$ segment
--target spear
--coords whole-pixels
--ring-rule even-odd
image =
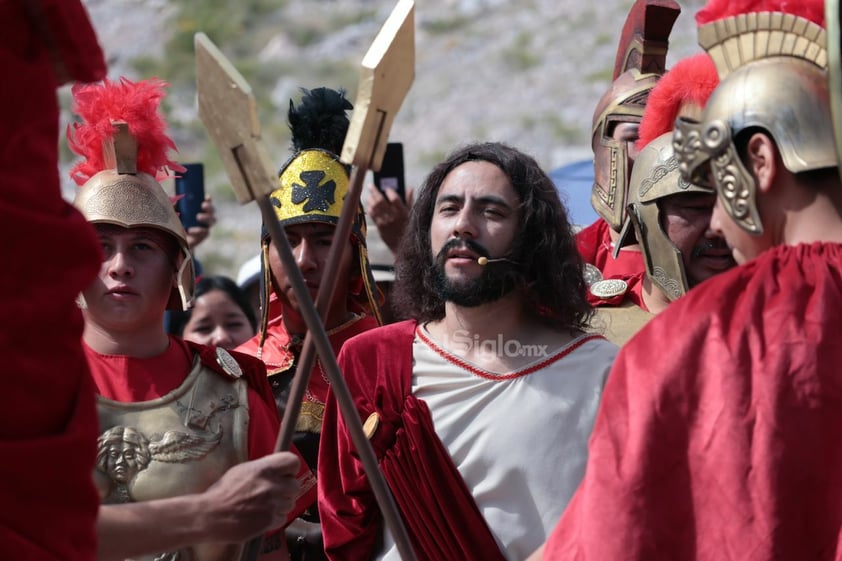
[[[308,329],[307,338],[318,352],[352,439],[357,448],[376,499],[403,559],[414,561],[415,555],[393,498],[378,467],[376,457],[366,437],[352,398],[342,376],[319,314],[310,297],[287,240],[272,210],[268,195],[275,189],[276,175],[267,151],[262,142],[254,97],[248,84],[205,34],[199,33],[195,36],[199,114],[219,152],[238,200],[242,205],[256,199],[267,228],[301,307],[301,312]],[[400,0],[374,43],[384,60],[392,61],[396,58],[387,56],[392,50],[380,40],[385,32],[390,33],[398,46],[406,50],[408,34],[411,54],[399,58],[414,65],[413,0]],[[379,153],[378,169],[384,152],[389,127],[412,78],[412,65],[410,65],[409,80],[396,106],[384,104],[380,110],[385,115],[373,121],[376,125],[356,129],[354,146],[378,147],[382,142],[382,150],[372,150],[368,164]],[[359,199],[359,192],[364,175],[355,170],[351,179],[352,188],[345,202],[334,240],[348,239],[351,223]],[[301,396],[295,401],[290,399],[294,414],[287,408],[276,449],[283,450],[288,448],[292,436],[286,436],[285,427],[294,427],[301,401]],[[260,536],[248,543],[242,559],[253,560],[259,553],[262,540]],[[330,275],[331,257],[337,261],[345,244],[334,243],[330,251],[326,278],[333,279],[335,275]],[[335,286],[320,289],[319,299],[329,298]],[[310,369],[298,367],[296,381],[309,373]],[[378,88],[368,87],[371,92],[378,91],[383,80],[373,75],[371,82],[378,82]],[[375,98],[372,94],[364,107],[380,105],[369,103]],[[352,136],[350,128],[343,155]],[[355,200],[353,184],[359,182]],[[341,231],[344,221],[346,230],[343,238]],[[391,61],[385,68],[395,68]],[[383,87],[397,87],[400,82]],[[359,150],[351,149],[352,157]]]

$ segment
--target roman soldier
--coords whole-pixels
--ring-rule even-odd
[[[667,71],[652,90],[640,125],[641,137],[637,143],[639,153],[630,177],[626,220],[630,225],[623,227],[623,237],[617,241],[617,248],[636,241],[643,256],[645,272],[619,279],[607,280],[600,284],[625,282],[628,289],[608,298],[595,298],[593,287],[589,297],[596,308],[593,326],[602,329],[609,340],[621,346],[655,315],[692,287],[713,275],[735,265],[723,238],[710,230],[710,218],[716,195],[712,189],[692,184],[680,178],[671,140],[673,124],[678,116],[698,117],[718,81],[715,67],[707,54],[701,53],[681,60]]]
[[[100,435],[94,479],[103,502],[99,515],[99,552],[106,557],[173,559],[183,556],[198,560],[235,560],[246,538],[275,527],[299,512],[291,505],[296,497],[307,503],[315,487],[310,471],[291,453],[272,454],[280,421],[261,361],[215,347],[188,343],[165,332],[163,320],[165,309],[185,309],[191,304],[195,275],[186,234],[169,197],[155,178],[169,170],[183,169],[168,156],[174,145],[157,110],[165,84],[156,80],[136,82],[124,79],[73,88],[74,109],[84,120],[68,128],[70,147],[85,158],[70,173],[80,186],[73,204],[95,228],[103,255],[98,278],[78,297],[85,321],[83,344],[96,388]],[[264,490],[273,503],[259,520],[237,510],[254,500],[249,491],[269,476],[256,474],[255,459],[271,465],[278,483]],[[243,517],[227,530],[225,520],[232,509]],[[267,560],[283,554],[279,549],[267,552]]]
[[[305,92],[298,107],[291,100],[288,115],[294,153],[280,169],[278,188],[269,195],[278,221],[284,229],[305,282],[314,300],[321,285],[331,243],[343,243],[349,245],[341,262],[337,287],[324,324],[334,350],[337,354],[346,340],[380,324],[379,298],[370,267],[366,244],[366,223],[361,204],[356,213],[350,240],[334,240],[334,234],[349,187],[349,168],[338,159],[350,123],[346,112],[354,107],[342,92],[323,87]],[[284,408],[307,330],[297,299],[267,231],[264,227],[261,239],[262,285],[260,332],[237,349],[264,361],[279,410]],[[293,441],[313,470],[317,467],[318,451],[325,403],[330,385],[318,358],[312,370],[297,422]],[[314,500],[304,515],[288,532],[294,560],[303,557],[305,547],[313,554],[321,554],[322,549],[316,504]]]
[[[666,69],[666,59],[669,35],[680,12],[679,4],[671,0],[637,0],[629,12],[619,44],[610,87],[598,102],[594,112],[592,131],[592,146],[594,154],[594,181],[591,198],[592,206],[599,216],[596,222],[577,233],[578,249],[589,266],[589,279],[592,283],[600,280],[618,278],[642,272],[643,268],[640,253],[630,246],[615,256],[614,245],[625,222],[628,183],[637,152],[635,146],[638,136],[638,129],[650,92]],[[614,282],[614,289],[609,285],[596,285],[596,296],[614,297],[622,284]]]

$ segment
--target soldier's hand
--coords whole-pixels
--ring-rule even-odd
[[[289,512],[293,507],[301,484],[295,479],[299,468],[299,458],[290,452],[280,452],[232,467],[213,485],[203,495],[206,517],[205,526],[210,529],[209,541],[240,542],[283,525]]]

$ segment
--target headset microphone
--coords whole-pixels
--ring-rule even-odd
[[[518,262],[505,258],[498,258],[490,259],[484,256],[477,258],[477,263],[482,266],[484,266],[490,263],[499,262],[505,261],[514,264],[519,264]]]

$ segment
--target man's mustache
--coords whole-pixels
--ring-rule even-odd
[[[490,254],[487,249],[486,249],[476,242],[469,239],[464,239],[454,238],[445,243],[445,244],[438,253],[436,257],[436,262],[443,263],[446,258],[448,252],[452,250],[465,249],[469,250],[475,253],[479,256],[489,258]]]
[[[707,240],[701,245],[694,248],[692,253],[692,257],[699,257],[703,254],[709,251],[720,250],[728,251],[730,255],[730,249],[724,239],[717,239],[713,240]]]

